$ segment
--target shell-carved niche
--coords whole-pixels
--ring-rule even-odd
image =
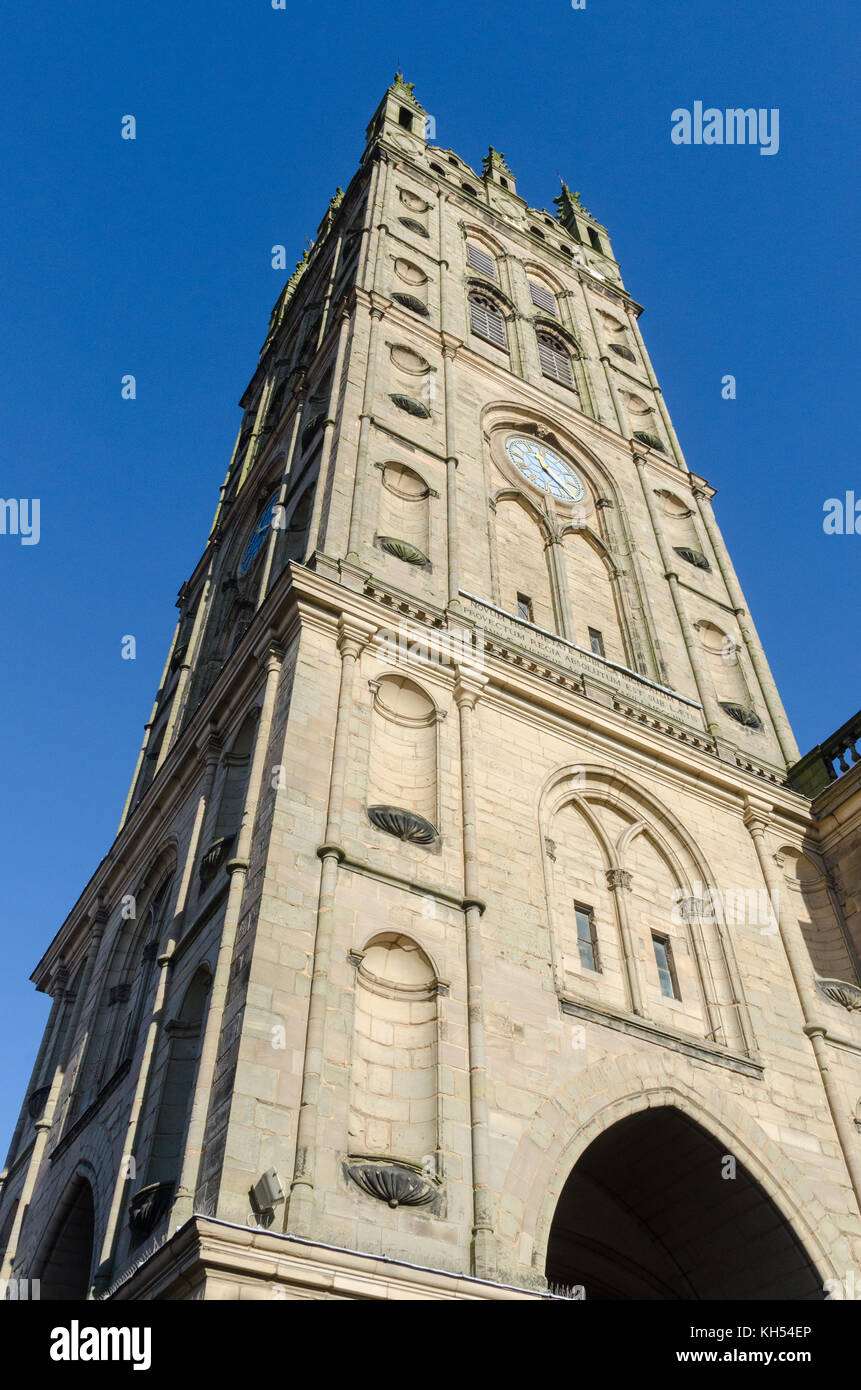
[[[352,1058],[347,1175],[366,1193],[393,1206],[424,1206],[434,1201],[439,1190],[436,1178],[439,1135],[438,1018],[438,983],[431,961],[414,940],[394,932],[375,937],[365,950],[358,965]]]
[[[431,490],[420,475],[403,463],[389,462],[382,466],[377,541],[383,549],[408,563],[424,567],[429,565],[430,533],[430,508]]]
[[[438,711],[431,697],[412,680],[400,675],[389,674],[372,683],[373,707],[367,805],[369,818],[377,828],[406,841],[427,845],[433,844],[438,836]]]
[[[742,664],[740,641],[710,620],[700,620],[695,625],[721,707],[737,722],[755,728],[760,727],[760,721],[753,709],[751,695]]]

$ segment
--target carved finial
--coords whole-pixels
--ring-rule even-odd
[[[487,154],[483,159],[483,163],[482,167],[484,176],[490,176],[494,170],[513,178],[512,172],[506,161],[505,156],[491,145]]]
[[[410,97],[414,99],[414,83],[407,83],[402,73],[399,69],[395,74],[393,85],[394,89],[401,89],[406,91]]]
[[[579,191],[572,191],[560,176],[561,192],[553,200],[557,210],[556,215],[557,219],[564,224],[578,213],[590,218],[592,216],[582,203]]]

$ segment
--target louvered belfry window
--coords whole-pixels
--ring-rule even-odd
[[[549,334],[537,333],[540,364],[543,375],[568,386],[574,386],[574,381],[570,355],[562,343]]]
[[[550,291],[543,286],[535,282],[530,281],[529,285],[532,301],[536,306],[549,313],[556,315],[557,311],[555,297]]]
[[[496,280],[497,276],[495,260],[490,254],[474,244],[467,242],[467,259],[469,266],[491,279]]]
[[[507,351],[507,342],[504,317],[494,300],[481,294],[473,293],[469,297],[470,325],[472,332]]]

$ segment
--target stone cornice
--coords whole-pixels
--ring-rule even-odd
[[[424,1300],[525,1301],[557,1301],[557,1297],[541,1290],[506,1285],[455,1273],[315,1242],[261,1228],[236,1225],[213,1218],[195,1215],[112,1286],[111,1298],[116,1301],[190,1298],[207,1276],[266,1289],[269,1298],[278,1285],[301,1290],[309,1297],[385,1300],[394,1291],[398,1296]]]

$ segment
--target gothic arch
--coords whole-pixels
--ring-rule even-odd
[[[505,254],[505,246],[498,240],[482,225],[464,221],[459,224],[465,241],[473,240],[490,254],[497,258]]]
[[[711,1037],[735,1051],[750,1055],[754,1048],[753,1032],[735,952],[720,911],[721,898],[716,888],[707,896],[717,882],[699,846],[676,816],[632,778],[598,764],[572,764],[551,774],[539,794],[537,812],[543,866],[552,963],[557,991],[590,1002],[623,1008],[699,1037]],[[588,822],[606,860],[594,872],[613,876],[614,898],[612,902],[596,876],[595,893],[611,936],[614,967],[604,980],[578,979],[579,970],[566,970],[566,959],[573,958],[571,910],[566,914],[559,894],[576,901],[566,876],[565,845],[553,824],[569,806]],[[637,943],[655,932],[682,939],[689,954],[688,985],[669,1007],[663,999],[646,999],[647,972],[638,961]],[[649,872],[643,853],[664,864],[662,912],[647,907],[638,880],[639,871]],[[711,914],[695,906],[701,902],[716,904]],[[563,856],[560,871],[556,872],[556,856]],[[639,839],[652,851],[637,849]]]
[[[466,290],[468,298],[471,293],[479,293],[497,302],[503,316],[509,321],[515,317],[517,312],[516,306],[506,293],[500,287],[497,281],[471,276],[467,278]]]
[[[506,429],[535,431],[536,426],[547,431],[546,437],[551,446],[560,450],[570,457],[582,472],[584,480],[589,484],[595,498],[610,498],[622,516],[622,496],[612,471],[586,442],[555,415],[549,416],[544,412],[503,399],[487,403],[481,413],[480,424],[483,435],[488,442],[496,432]]]
[[[548,631],[563,634],[563,621],[558,586],[548,552],[553,533],[547,518],[533,499],[517,488],[502,488],[496,494],[492,508],[493,523],[491,530],[497,586],[496,599],[501,607],[515,616],[524,616],[521,610],[522,598],[528,601],[527,620]]]
[[[527,495],[525,491],[513,486],[503,486],[496,490],[492,497],[492,504],[495,509],[501,501],[513,501],[519,504],[524,510],[528,512],[540,530],[545,541],[549,541],[552,535],[552,531],[546,516],[533,498]]]
[[[641,1053],[613,1059],[606,1058],[571,1079],[541,1103],[513,1153],[502,1190],[508,1194],[508,1205],[521,1223],[521,1256],[541,1279],[546,1263],[548,1242],[557,1205],[568,1178],[591,1143],[620,1120],[663,1106],[672,1107],[698,1124],[747,1169],[794,1232],[823,1278],[837,1276],[853,1263],[849,1244],[828,1214],[814,1188],[782,1148],[771,1139],[735,1097],[708,1083],[708,1079],[682,1057]],[[546,1134],[554,1135],[548,1146]]]

